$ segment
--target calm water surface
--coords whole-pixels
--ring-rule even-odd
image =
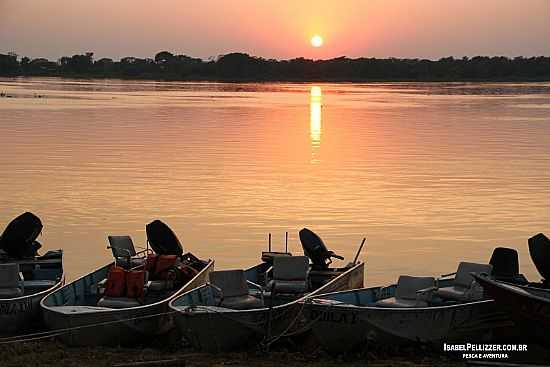
[[[351,260],[363,236],[368,240],[362,259],[367,261],[367,284],[390,283],[400,274],[440,274],[454,271],[461,260],[486,262],[497,244],[519,249],[522,270],[528,277],[539,278],[529,258],[526,239],[539,231],[550,233],[550,84],[453,84],[431,83],[354,84],[236,84],[69,80],[65,79],[0,79],[0,89],[13,97],[0,99],[0,228],[22,211],[30,210],[42,217],[45,227],[40,240],[46,248],[65,248],[69,278],[74,278],[111,259],[106,238],[107,234],[130,234],[138,246],[145,243],[144,224],[158,217],[173,227],[187,250],[215,259],[218,268],[245,267],[256,263],[271,231],[275,249],[284,249],[284,231],[289,231],[289,250],[300,252],[297,231],[305,225],[318,232],[330,248]]]

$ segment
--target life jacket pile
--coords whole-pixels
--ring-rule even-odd
[[[143,270],[126,270],[119,266],[113,265],[108,272],[105,292],[105,296],[114,297],[126,297],[140,299],[144,299],[145,271]]]
[[[181,260],[177,255],[160,255],[152,254],[147,257],[145,265],[145,270],[148,271],[150,280],[158,280],[171,281],[176,286],[182,286],[193,278],[199,271],[185,260]]]
[[[165,281],[172,285],[170,288],[182,286],[192,279],[199,271],[185,260],[181,261],[177,255],[158,255],[154,254],[147,257],[143,270],[126,270],[119,266],[113,265],[108,271],[105,291],[105,295],[111,297],[123,297],[134,298],[143,300],[145,293],[144,289],[145,285],[146,274],[148,274],[148,279],[152,281]]]

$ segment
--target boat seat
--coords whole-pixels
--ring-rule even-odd
[[[383,299],[376,302],[374,306],[388,308],[403,308],[426,307],[429,305],[425,295],[435,290],[436,282],[434,277],[416,277],[403,275],[399,277],[394,297]]]
[[[276,293],[286,293],[299,294],[307,292],[309,285],[309,258],[305,256],[279,256],[273,258],[273,279],[268,283],[267,288]]]
[[[236,270],[214,271],[209,274],[211,285],[219,291],[221,292],[220,302],[219,306],[220,306],[232,309],[245,309],[262,308],[264,304],[262,299],[253,296],[249,293],[249,289],[245,274],[242,269]]]
[[[126,236],[108,236],[108,240],[110,245],[109,247],[112,251],[112,253],[118,265],[124,268],[128,269],[143,265],[145,262],[145,258],[134,258],[137,254],[132,240],[130,236],[124,235]]]
[[[0,299],[20,297],[24,295],[24,289],[23,276],[19,270],[19,264],[15,263],[7,263],[3,264],[0,264]]]
[[[142,305],[138,300],[134,298],[122,297],[112,297],[104,296],[98,301],[97,306],[102,307],[119,309],[124,308],[128,308],[140,306]]]
[[[112,253],[115,258],[126,258],[131,257],[136,255],[135,248],[131,237],[126,235],[122,236],[113,236],[109,235],[108,239]]]
[[[485,264],[465,262],[461,262],[456,273],[454,280],[453,285],[449,287],[440,288],[434,293],[439,297],[446,300],[452,300],[462,302],[474,301],[483,299],[483,290],[475,281],[471,274],[472,273],[485,274],[490,275],[493,267],[489,264]]]

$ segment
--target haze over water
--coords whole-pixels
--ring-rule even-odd
[[[453,272],[461,260],[487,262],[495,245],[518,248],[522,271],[533,280],[539,279],[527,252],[527,238],[539,232],[550,232],[550,83],[507,84],[419,83],[351,84],[234,84],[50,79],[0,79],[0,89],[14,98],[0,98],[0,227],[27,209],[41,216],[45,227],[39,239],[46,249],[64,247],[70,280],[110,260],[110,251],[106,249],[108,234],[130,234],[137,245],[145,245],[145,224],[158,217],[169,224],[177,233],[186,250],[215,259],[217,269],[253,266],[267,247],[267,232],[273,233],[273,249],[284,250],[284,232],[289,230],[289,250],[301,254],[297,233],[304,225],[319,233],[329,248],[351,260],[364,235],[368,239],[362,258],[367,261],[366,280],[369,285],[392,282],[401,274],[434,275]]]

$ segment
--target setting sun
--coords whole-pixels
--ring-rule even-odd
[[[318,48],[316,47],[321,47],[323,44],[323,38],[321,36],[317,35],[316,35],[311,38],[311,44],[312,46]]]

